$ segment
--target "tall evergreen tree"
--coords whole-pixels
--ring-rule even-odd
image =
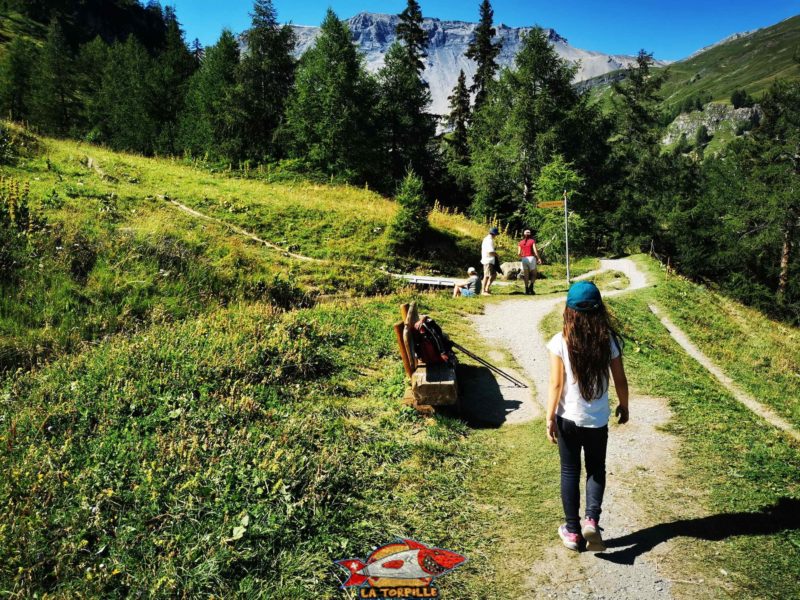
[[[463,165],[469,161],[469,153],[467,125],[470,119],[470,101],[469,92],[466,85],[466,78],[462,69],[452,94],[449,98],[450,106],[450,112],[447,123],[452,129],[452,135],[447,139],[457,162]]]
[[[379,122],[382,128],[381,135],[384,146],[384,154],[388,156],[390,181],[400,181],[410,166],[417,173],[422,174],[427,173],[430,163],[428,144],[435,132],[435,121],[426,111],[430,103],[430,92],[420,77],[415,65],[409,62],[405,47],[395,42],[389,49],[385,58],[385,62],[378,74],[380,97],[377,109]]]
[[[92,126],[95,138],[117,149],[149,154],[153,152],[159,124],[153,119],[148,109],[152,100],[148,82],[153,65],[152,60],[147,51],[132,35],[123,43],[118,42],[111,46],[109,50],[98,95],[96,112],[92,117]]]
[[[54,19],[49,25],[47,35],[32,83],[33,93],[33,121],[46,133],[65,135],[69,129],[75,106],[74,91],[75,87],[74,64],[71,55],[71,51],[58,21]]]
[[[366,72],[363,59],[352,42],[349,28],[329,8],[315,43],[302,57],[296,75],[295,85],[287,107],[286,129],[290,139],[291,152],[294,156],[305,159],[314,169],[363,181],[373,169],[376,152],[371,108],[376,100],[376,87],[374,81]]]
[[[533,199],[533,185],[542,166],[549,163],[554,153],[561,153],[571,162],[581,146],[585,132],[577,118],[583,107],[581,98],[571,84],[576,68],[558,56],[543,30],[536,28],[525,36],[513,70],[504,70],[498,82],[492,84],[486,101],[474,114],[472,132],[473,181],[476,193],[472,210],[476,215],[486,217],[496,216],[511,221],[523,220]]]
[[[482,0],[480,7],[480,16],[479,23],[474,36],[467,49],[466,56],[478,63],[471,90],[475,95],[475,108],[477,109],[485,100],[489,83],[493,80],[498,68],[496,60],[502,46],[501,42],[493,42],[496,31],[493,25],[493,11],[490,0]]]
[[[637,58],[637,62],[626,70],[625,80],[614,84],[615,95],[614,100],[615,131],[611,139],[612,152],[609,160],[609,167],[614,183],[606,196],[615,200],[616,206],[602,206],[603,211],[615,213],[605,227],[609,232],[608,244],[616,251],[621,251],[630,246],[646,247],[652,238],[650,234],[653,217],[653,207],[665,197],[666,187],[660,141],[662,110],[660,89],[666,77],[660,72],[653,72],[653,55],[641,50]]]
[[[100,120],[99,113],[99,98],[103,80],[104,69],[108,59],[109,47],[99,35],[95,39],[81,46],[76,59],[76,93],[79,103],[79,113],[77,117],[76,133],[82,136],[87,136],[92,141],[100,131],[93,129]]]
[[[399,14],[399,22],[396,29],[397,39],[403,43],[408,60],[421,73],[425,68],[422,59],[426,57],[426,50],[428,43],[427,36],[422,26],[423,22],[423,17],[419,3],[415,0],[407,0],[407,7]]]
[[[277,149],[274,143],[274,136],[283,118],[285,105],[292,86],[295,66],[294,54],[295,36],[290,26],[279,26],[272,0],[255,0],[251,27],[244,35],[246,48],[240,64],[238,79],[241,87],[240,104],[244,117],[243,129],[247,132],[246,152],[250,158],[259,159],[277,155]]]
[[[22,36],[17,36],[5,47],[4,52],[0,60],[0,107],[3,117],[7,116],[14,120],[23,121],[30,117],[32,108],[31,83],[38,58],[39,51],[35,44]]]
[[[224,29],[216,44],[205,51],[200,67],[192,77],[189,83],[185,107],[180,120],[180,149],[187,150],[195,155],[208,155],[213,158],[223,158],[232,159],[241,158],[242,148],[240,121],[241,115],[237,113],[237,90],[236,75],[240,59],[239,45],[231,30]]]
[[[195,61],[185,42],[184,35],[173,8],[167,7],[164,11],[166,27],[166,37],[164,49],[156,58],[152,66],[148,80],[151,92],[148,110],[159,127],[159,133],[154,145],[154,151],[173,155],[177,150],[176,143],[178,135],[178,120],[183,108],[188,80],[195,69]]]

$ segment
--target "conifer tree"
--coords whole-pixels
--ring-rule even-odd
[[[422,26],[423,22],[423,17],[419,3],[415,0],[407,0],[407,6],[399,16],[399,22],[396,29],[397,38],[404,46],[408,61],[415,66],[416,70],[421,73],[425,68],[422,59],[427,56],[426,51],[428,43],[426,34]]]
[[[190,51],[194,60],[196,68],[199,68],[205,53],[205,49],[198,38],[195,38],[191,44]]]
[[[152,66],[148,80],[151,93],[148,108],[153,120],[158,124],[159,133],[154,145],[154,150],[159,153],[174,154],[177,150],[176,144],[178,133],[178,120],[183,108],[188,80],[196,68],[194,59],[186,45],[183,32],[172,7],[168,7],[163,10],[166,26],[166,37],[164,49],[156,58]]]
[[[287,107],[286,128],[292,155],[304,159],[314,169],[363,181],[371,170],[375,160],[375,139],[371,109],[376,99],[376,87],[374,81],[366,72],[363,59],[352,42],[349,28],[329,8],[314,45],[304,53],[297,70],[295,85]]]
[[[153,119],[148,109],[152,102],[151,93],[148,82],[153,66],[152,61],[146,49],[131,35],[124,43],[117,42],[110,47],[104,68],[101,86],[98,95],[96,112],[91,123],[96,141],[102,141],[117,149],[150,154],[154,149],[154,141],[157,136],[158,125]]]
[[[9,117],[13,120],[22,121],[30,118],[32,105],[31,90],[31,82],[39,52],[35,44],[23,36],[17,36],[5,47],[4,52],[0,60],[0,108],[3,117]]]
[[[32,82],[33,94],[33,120],[44,132],[62,135],[66,134],[70,126],[73,110],[75,106],[74,91],[74,66],[71,57],[71,52],[59,22],[54,19],[49,25],[47,35]]]
[[[399,181],[410,166],[417,173],[426,173],[430,165],[428,144],[435,132],[435,124],[433,119],[426,111],[430,101],[430,92],[420,77],[415,65],[409,62],[407,53],[404,46],[394,42],[387,53],[384,65],[379,72],[380,99],[377,108],[378,120],[382,127],[381,135],[384,146],[384,155],[388,157],[390,177],[392,181]]]
[[[408,170],[398,189],[396,200],[399,206],[398,210],[388,232],[389,245],[393,253],[412,253],[416,246],[420,243],[428,229],[428,219],[431,209],[425,198],[422,181],[412,170]]]
[[[239,44],[231,31],[224,28],[217,43],[205,51],[200,67],[192,77],[189,83],[185,108],[180,120],[180,149],[187,150],[195,155],[208,155],[213,158],[241,159],[242,146],[239,120],[241,116],[236,111],[236,74],[240,59]]]
[[[554,153],[563,153],[570,162],[582,146],[583,124],[577,121],[582,109],[582,99],[572,86],[575,67],[559,57],[543,30],[536,28],[526,35],[515,62],[515,69],[504,72],[484,104],[474,113],[472,129],[472,177],[476,192],[472,210],[477,216],[489,217],[494,215],[506,220],[524,217],[533,198],[533,185],[542,166],[548,163]]]
[[[462,69],[459,74],[458,80],[452,94],[449,98],[450,104],[450,113],[448,117],[448,124],[453,130],[451,136],[447,139],[457,162],[461,164],[466,164],[469,159],[469,151],[467,133],[467,125],[470,119],[470,101],[469,92],[466,85],[466,78]]]
[[[247,134],[245,150],[249,157],[259,159],[277,155],[278,150],[274,143],[274,135],[282,120],[286,101],[292,86],[295,66],[293,54],[295,43],[294,31],[287,25],[280,27],[272,0],[255,0],[251,27],[244,35],[246,47],[240,65],[238,78],[241,89],[240,106],[244,116],[243,129]]]
[[[468,46],[466,56],[478,63],[471,90],[475,95],[475,107],[477,108],[486,100],[487,88],[493,79],[498,67],[496,60],[502,46],[502,42],[493,42],[496,31],[493,25],[493,11],[490,0],[482,0],[480,7],[480,20],[475,32],[475,36]]]

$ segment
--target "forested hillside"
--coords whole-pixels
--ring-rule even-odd
[[[463,209],[479,219],[498,219],[513,228],[533,227],[557,257],[561,232],[557,213],[537,208],[537,202],[558,200],[566,188],[570,199],[574,250],[586,253],[652,250],[688,275],[716,284],[732,295],[789,320],[799,320],[800,292],[797,273],[797,129],[800,88],[792,44],[796,37],[798,18],[718,46],[675,66],[668,79],[645,51],[615,88],[610,110],[600,110],[590,97],[571,86],[575,68],[559,57],[541,28],[528,33],[512,67],[500,69],[491,3],[483,1],[469,55],[476,64],[476,83],[468,90],[462,77],[453,92],[446,134],[438,134],[435,119],[429,114],[430,92],[422,76],[427,43],[419,4],[412,0],[398,18],[398,41],[388,50],[384,67],[373,76],[351,42],[346,23],[330,10],[314,43],[298,62],[292,53],[296,42],[292,28],[282,25],[270,0],[256,1],[250,29],[242,33],[225,31],[211,48],[188,47],[174,10],[123,2],[116,8],[137,14],[127,38],[114,26],[86,16],[93,5],[65,3],[59,8],[28,10],[28,18],[47,19],[45,38],[38,44],[25,35],[10,36],[0,62],[0,111],[47,134],[74,137],[137,153],[191,157],[222,168],[259,170],[363,185],[392,196],[410,169],[421,181],[427,207],[435,201]],[[707,128],[699,128],[692,139],[680,138],[665,152],[660,143],[674,110],[691,110],[731,90],[734,104],[750,106],[758,93],[764,116],[732,144],[714,143]],[[73,23],[94,22],[91,41],[70,33]],[[408,247],[407,240],[393,240],[394,248]],[[715,83],[700,94],[699,82]],[[696,81],[686,88],[681,73]]]

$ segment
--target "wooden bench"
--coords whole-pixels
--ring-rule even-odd
[[[458,388],[455,365],[446,364],[427,365],[416,358],[414,347],[414,338],[413,333],[414,325],[419,319],[416,303],[401,305],[401,311],[402,321],[395,324],[394,329],[405,371],[410,381],[410,386],[404,397],[404,402],[422,413],[431,414],[435,413],[435,407],[446,406],[455,406],[460,409],[459,402]]]

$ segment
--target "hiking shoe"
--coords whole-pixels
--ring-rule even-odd
[[[606,550],[606,547],[602,539],[601,533],[601,529],[598,524],[597,520],[588,517],[583,521],[582,528],[582,535],[587,542],[587,550],[598,552]]]
[[[566,524],[562,524],[558,529],[558,534],[561,539],[564,546],[571,550],[575,551],[579,551],[580,537],[582,537],[578,534],[569,532],[567,529]]]

